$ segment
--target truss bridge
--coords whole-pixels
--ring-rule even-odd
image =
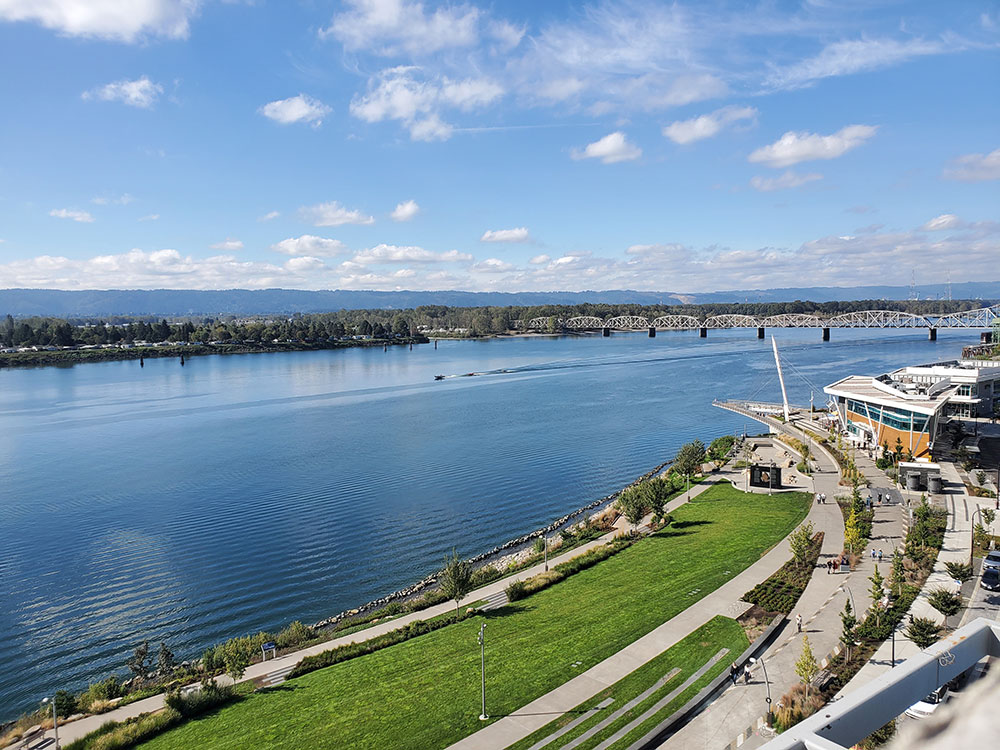
[[[756,329],[757,337],[763,339],[767,328],[813,328],[821,330],[823,341],[829,341],[831,328],[927,329],[929,339],[935,340],[938,329],[984,329],[992,327],[1000,317],[1000,304],[973,310],[939,315],[922,315],[890,310],[870,310],[844,313],[829,317],[800,313],[790,313],[761,317],[739,314],[722,314],[701,319],[693,316],[677,314],[649,318],[638,315],[623,315],[605,319],[592,316],[579,316],[566,319],[551,317],[539,317],[515,322],[515,329],[530,331],[601,331],[606,337],[613,331],[628,331],[647,330],[650,337],[654,337],[657,331],[697,330],[704,339],[709,329]]]

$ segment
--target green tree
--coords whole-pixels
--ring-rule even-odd
[[[625,517],[634,529],[640,524],[643,518],[650,510],[647,493],[642,490],[642,484],[635,484],[627,487],[621,492],[616,502],[616,506]]]
[[[151,668],[151,660],[148,641],[145,641],[135,648],[131,657],[126,660],[126,665],[140,683],[144,681]]]
[[[951,578],[962,583],[971,579],[973,575],[973,569],[971,565],[967,563],[955,561],[949,561],[944,564]]]
[[[905,571],[903,555],[896,551],[893,555],[890,572],[890,588],[896,597],[901,596],[905,582]]]
[[[884,578],[881,574],[876,563],[873,573],[868,579],[871,583],[868,593],[871,599],[871,605],[869,611],[869,616],[874,615],[877,628],[880,623],[880,617],[883,610],[883,606],[882,601],[885,595],[884,584]]]
[[[797,527],[789,537],[789,542],[793,558],[796,565],[801,568],[806,565],[809,550],[814,532],[814,528],[811,521]]]
[[[941,613],[944,618],[956,615],[962,609],[962,600],[961,595],[943,588],[937,588],[928,594],[928,603]]]
[[[674,464],[674,468],[681,474],[689,478],[700,470],[705,458],[705,446],[701,441],[697,439],[682,446],[675,459]]]
[[[250,664],[250,656],[239,639],[231,639],[217,648],[216,653],[217,660],[220,656],[222,664],[227,674],[235,681],[241,678]]]
[[[842,631],[839,641],[845,646],[846,652],[846,661],[849,662],[851,649],[856,639],[855,631],[857,624],[857,619],[853,611],[850,598],[845,601],[845,606],[840,616],[842,623]]]
[[[984,507],[980,510],[982,521],[988,532],[991,531],[994,522],[996,518],[996,510],[994,509]]]
[[[810,688],[810,684],[815,677],[819,670],[818,664],[813,654],[809,640],[807,635],[804,635],[802,645],[802,652],[795,664],[795,671],[806,688],[808,694]]]
[[[461,559],[453,548],[452,556],[445,558],[445,563],[440,582],[441,591],[450,599],[454,600],[456,604],[456,614],[458,614],[460,602],[472,589],[472,581],[473,567],[469,562]]]
[[[848,551],[853,554],[857,554],[863,549],[865,540],[860,528],[860,523],[857,511],[852,509],[845,524],[845,545]]]
[[[927,648],[940,639],[940,626],[930,618],[912,617],[906,631],[907,635],[914,644],[922,650]]]

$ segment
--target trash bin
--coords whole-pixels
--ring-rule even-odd
[[[912,491],[920,490],[920,472],[911,472],[907,474],[906,483],[907,490]]]
[[[932,475],[928,477],[928,492],[932,494],[942,494],[942,479],[940,475]]]

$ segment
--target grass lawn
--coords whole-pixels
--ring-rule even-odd
[[[359,748],[439,748],[479,729],[479,650],[475,639],[481,622],[487,622],[487,708],[492,717],[508,714],[606,658],[700,599],[752,563],[786,535],[804,518],[812,501],[808,494],[748,495],[720,483],[677,510],[669,528],[590,568],[511,606],[439,630],[369,655],[305,675],[173,730],[142,746],[148,748],[344,747]]]
[[[742,627],[734,619],[717,616],[667,650],[595,696],[521,741],[511,746],[509,750],[525,750],[578,718],[583,711],[594,708],[608,697],[615,699],[611,705],[592,713],[589,718],[547,745],[545,750],[556,750],[593,728],[675,669],[681,670],[657,691],[577,746],[582,750],[589,750],[606,740],[652,708],[656,703],[680,686],[723,648],[729,652],[704,674],[659,710],[645,718],[642,723],[619,739],[612,747],[625,748],[643,736],[681,707],[719,674],[727,670],[732,662],[750,645]]]

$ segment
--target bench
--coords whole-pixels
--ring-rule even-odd
[[[822,670],[817,673],[810,683],[810,685],[820,691],[824,690],[832,680],[834,676],[832,672],[828,670]]]

